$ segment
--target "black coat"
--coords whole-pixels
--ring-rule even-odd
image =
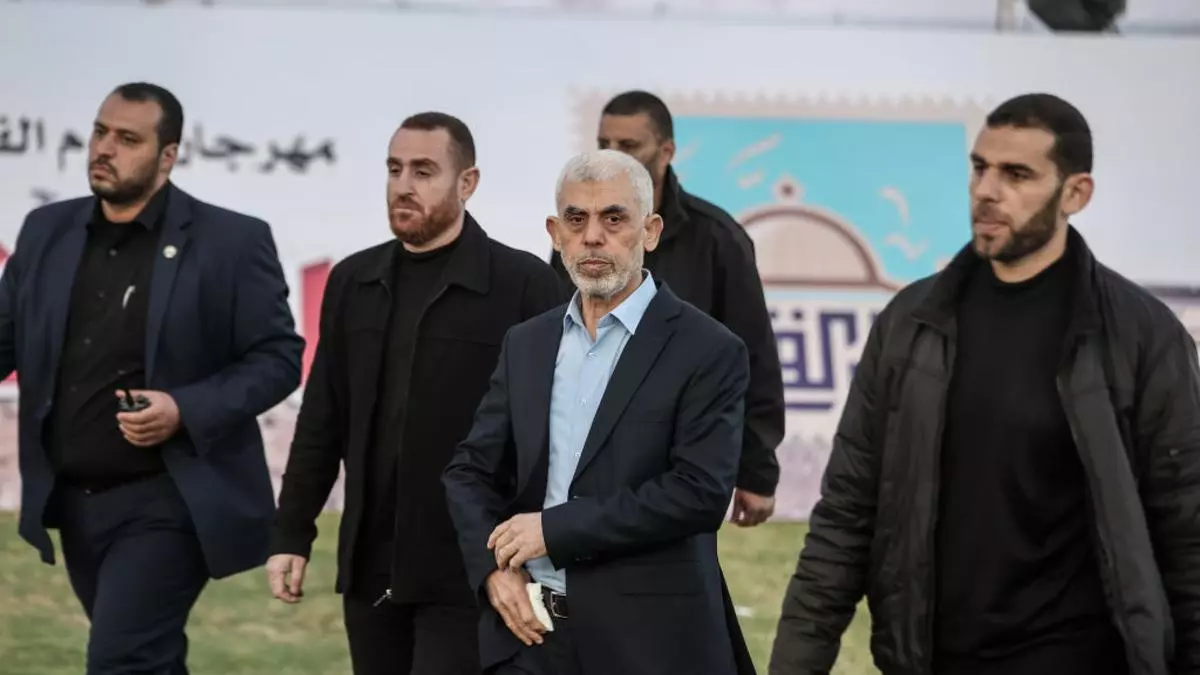
[[[748,349],[751,372],[746,401],[746,421],[737,486],[757,494],[773,495],[778,484],[780,470],[775,451],[785,435],[785,410],[782,374],[776,339],[756,263],[753,242],[739,223],[721,208],[682,190],[672,169],[668,169],[659,210],[664,226],[658,247],[646,255],[644,265],[656,279],[667,283],[679,297],[722,323],[745,343]],[[559,253],[551,256],[551,264],[564,280],[569,279]]]
[[[479,630],[484,668],[513,656],[521,645],[486,601],[485,580],[497,565],[485,542],[495,525],[518,513],[540,512],[547,554],[556,568],[567,570],[572,639],[582,661],[597,672],[631,675],[674,673],[729,675],[754,673],[717,561],[716,537],[736,482],[749,368],[745,345],[727,329],[679,299],[663,283],[618,360],[590,428],[565,503],[543,510],[549,467],[549,415],[556,360],[563,330],[565,305],[516,328],[508,335],[490,388],[480,406],[471,434],[461,445],[443,477],[471,583],[486,605]]]
[[[468,435],[475,409],[486,390],[507,329],[562,302],[566,291],[545,261],[492,240],[468,213],[461,238],[446,266],[442,291],[436,295],[419,322],[403,433],[401,466],[404,474],[397,487],[396,550],[392,567],[392,595],[397,601],[474,604],[454,530],[445,505],[440,476],[457,443]],[[314,524],[338,476],[340,463],[345,464],[345,503],[339,531],[337,591],[349,588],[363,511],[378,389],[392,303],[390,290],[395,247],[401,245],[394,240],[351,255],[331,270],[322,304],[319,341],[309,375],[281,491],[272,552],[309,556],[317,532]]]
[[[875,322],[856,373],[823,481],[822,496],[812,513],[808,538],[784,601],[770,672],[779,675],[827,674],[837,657],[840,636],[865,592],[873,615],[872,649],[877,666],[886,674],[927,675],[933,654],[934,521],[938,494],[938,452],[945,399],[955,352],[955,299],[979,258],[965,249],[943,272],[902,289]],[[1070,249],[1077,270],[1067,356],[1056,382],[1086,474],[1095,545],[1108,602],[1125,644],[1131,675],[1166,675],[1200,670],[1200,377],[1196,344],[1171,310],[1143,289],[1097,262],[1073,228]]]

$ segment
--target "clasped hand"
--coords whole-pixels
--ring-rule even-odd
[[[530,582],[528,574],[521,568],[527,561],[547,555],[542,529],[540,513],[518,514],[497,526],[490,535],[487,544],[488,549],[493,551],[498,569],[487,577],[487,592],[489,601],[512,633],[527,646],[543,643],[542,635],[546,630],[533,612],[530,598],[526,591],[526,584]]]
[[[496,527],[489,537],[487,544],[488,549],[494,551],[498,569],[510,568],[519,569],[530,560],[547,555],[542,528],[541,513],[527,513],[516,515]]]

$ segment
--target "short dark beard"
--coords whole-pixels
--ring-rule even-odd
[[[1056,231],[1061,199],[1064,187],[1061,183],[1040,210],[1031,216],[1023,228],[1010,228],[1010,237],[1002,248],[989,256],[983,253],[977,245],[975,251],[983,257],[1005,264],[1010,264],[1025,258],[1043,248],[1052,240]]]
[[[421,247],[438,238],[453,226],[461,214],[461,209],[458,203],[457,196],[452,190],[447,198],[440,203],[431,207],[424,217],[420,228],[414,231],[393,232],[402,243],[414,247]]]
[[[154,189],[157,177],[158,164],[157,160],[137,169],[132,175],[124,178],[114,173],[116,178],[114,186],[99,188],[89,182],[89,186],[96,197],[109,204],[116,206],[125,206],[139,202],[149,196]]]

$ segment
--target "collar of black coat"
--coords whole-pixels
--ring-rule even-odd
[[[949,336],[955,335],[955,319],[957,302],[977,265],[985,264],[968,242],[935,278],[928,292],[918,303],[911,313],[915,319],[932,327]],[[1100,267],[1082,235],[1072,226],[1068,226],[1067,260],[1072,268],[1072,315],[1069,326],[1068,334],[1075,335],[1099,329],[1102,321],[1100,307],[1097,297],[1101,289],[1097,283],[1097,274]]]
[[[464,215],[463,228],[456,247],[451,253],[443,278],[446,285],[457,285],[481,294],[486,294],[490,286],[490,256],[489,239],[486,233],[468,211]],[[379,247],[375,252],[376,260],[364,266],[355,277],[361,283],[381,282],[387,285],[392,278],[395,255],[395,247],[403,245],[396,239],[392,245]]]
[[[683,204],[685,194],[672,167],[668,166],[664,179],[662,201],[657,212],[663,218],[663,231],[660,237],[661,242],[674,237],[690,218]]]
[[[161,224],[166,213],[172,185],[168,180],[154,194],[138,214],[131,222],[137,223],[148,230],[157,229]],[[105,215],[99,198],[93,198],[93,204],[90,212],[89,227],[110,222]]]
[[[170,237],[177,232],[181,232],[191,224],[193,219],[193,204],[196,200],[184,191],[168,181],[152,201],[159,200],[161,211],[148,227],[163,226],[165,236]],[[78,211],[72,227],[86,228],[92,223],[99,207],[98,199],[93,197]],[[138,217],[149,214],[151,208],[149,204]]]

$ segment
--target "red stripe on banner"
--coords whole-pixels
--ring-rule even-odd
[[[8,249],[2,244],[0,244],[0,267],[2,267],[7,261],[10,256]],[[18,379],[14,370],[3,382],[16,382]]]
[[[301,330],[306,343],[303,359],[302,385],[306,382],[319,338],[321,305],[327,280],[332,267],[332,261],[327,259],[303,267],[301,271]]]

